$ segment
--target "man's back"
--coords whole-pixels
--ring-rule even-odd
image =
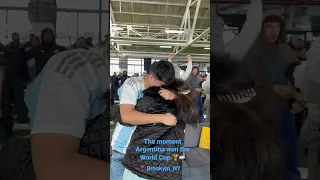
[[[120,106],[122,104],[129,104],[136,105],[138,99],[142,98],[143,95],[142,92],[145,89],[144,84],[144,78],[143,76],[141,77],[136,77],[128,78],[120,88],[119,91]],[[127,148],[130,141],[132,135],[135,129],[135,126],[125,126],[117,122],[117,124],[113,134],[111,145],[113,149],[114,150],[121,153],[125,154]]]
[[[78,121],[77,126],[71,127],[70,132],[78,128],[76,127],[81,127],[80,132],[75,135],[81,138],[83,134],[82,129],[85,125],[85,119],[93,118],[103,112],[102,103],[100,101],[100,95],[107,89],[109,89],[108,74],[107,68],[103,60],[88,51],[81,49],[75,49],[62,52],[53,56],[48,62],[46,66],[43,70],[30,86],[28,89],[26,97],[26,102],[32,116],[33,122],[32,133],[36,133],[48,130],[49,127],[44,128],[41,126],[47,126],[45,122],[50,124],[54,123],[57,127],[53,126],[49,128],[53,131],[58,130],[64,123],[58,121],[66,121],[66,119],[73,121]],[[78,107],[84,110],[78,111],[66,112],[60,108],[66,107],[68,103],[70,105],[75,109]],[[57,115],[55,111],[59,109],[60,113]],[[62,102],[64,102],[63,106],[60,106]],[[55,113],[50,116],[50,112]],[[76,106],[75,104],[80,104]]]

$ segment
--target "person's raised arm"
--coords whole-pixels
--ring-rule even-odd
[[[126,81],[122,87],[121,91],[120,100],[120,110],[121,120],[125,123],[131,124],[134,125],[151,124],[156,123],[162,123],[166,125],[175,125],[176,123],[176,117],[171,114],[149,114],[140,112],[135,110],[135,106],[137,102],[139,90],[133,85],[129,85]]]
[[[170,53],[168,59],[168,60],[171,64],[175,55],[174,53]]]
[[[187,67],[185,71],[180,77],[182,80],[186,80],[188,78],[192,71],[192,57],[190,55],[186,55],[188,56],[186,57],[188,61]]]

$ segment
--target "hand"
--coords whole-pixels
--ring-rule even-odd
[[[301,93],[297,92],[296,91],[295,98],[294,96],[295,101],[300,102],[304,102],[305,100],[304,101],[304,97],[303,93],[299,92]]]
[[[200,88],[195,88],[195,91],[199,93],[202,93],[204,91]]]
[[[187,55],[186,58],[188,61],[191,61],[192,59],[191,55]]]
[[[159,92],[160,96],[167,100],[174,100],[176,97],[176,95],[169,90],[165,89],[161,89]]]
[[[162,121],[162,123],[168,126],[175,126],[177,122],[177,120],[175,116],[170,113],[165,114],[163,115],[164,117]]]
[[[294,98],[296,92],[293,88],[292,86],[284,85],[274,85],[273,88],[276,93],[286,99],[289,99]]]
[[[175,55],[174,53],[170,53],[168,59],[171,60],[172,60]]]

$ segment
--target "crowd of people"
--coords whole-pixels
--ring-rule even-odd
[[[308,180],[320,179],[319,169],[320,165],[319,156],[320,119],[319,112],[319,100],[318,95],[320,84],[317,78],[319,63],[318,55],[319,40],[309,43],[292,37],[288,43],[283,19],[276,15],[270,15],[263,20],[260,33],[243,58],[239,59],[220,51],[211,52],[211,61],[214,94],[211,103],[213,115],[210,120],[213,128],[211,150],[212,179],[227,180],[243,179],[248,180],[301,180],[299,153],[300,148],[305,149],[304,156],[308,156]]]

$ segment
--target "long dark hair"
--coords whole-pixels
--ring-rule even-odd
[[[253,89],[254,85],[246,76],[240,65],[239,61],[235,61],[227,55],[218,55],[210,54],[213,59],[211,67],[213,67],[211,79],[213,83],[212,88],[214,92],[211,96],[211,124],[213,141],[211,141],[212,174],[213,179],[228,180],[283,180],[284,167],[281,150],[279,144],[279,139],[277,135],[277,127],[276,118],[279,111],[277,97],[270,87],[263,87],[259,89]],[[241,103],[238,100],[247,95],[243,92],[248,92],[254,96],[246,96],[249,100]]]
[[[160,101],[164,102],[164,104],[170,104],[174,106],[168,106],[172,108],[173,108],[173,112],[170,113],[172,113],[176,116],[177,120],[181,120],[190,125],[194,125],[194,126],[199,122],[200,118],[198,107],[196,99],[196,94],[194,90],[186,83],[182,80],[178,79],[174,79],[169,83],[160,87],[152,87],[147,89],[143,91],[145,97],[146,96],[156,98]],[[168,101],[163,99],[158,92],[162,89],[166,89],[176,94],[176,97],[174,101]]]
[[[182,119],[187,124],[192,125],[196,125],[200,120],[200,118],[198,106],[196,99],[196,94],[194,90],[186,83],[182,80],[178,79],[174,79],[166,88],[172,90],[176,95],[175,104],[176,108],[178,111],[176,113],[177,119]]]

